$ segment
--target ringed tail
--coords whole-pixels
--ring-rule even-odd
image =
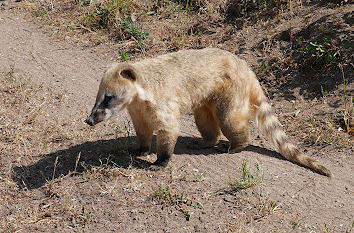
[[[310,168],[318,173],[329,177],[333,177],[331,171],[322,165],[319,164],[317,160],[314,159],[307,156],[298,150],[289,140],[282,128],[282,126],[275,114],[272,111],[271,105],[269,104],[268,99],[265,95],[258,81],[255,82],[251,90],[250,103],[253,109],[255,117],[255,121],[259,129],[270,139],[282,156],[288,160],[300,165]]]

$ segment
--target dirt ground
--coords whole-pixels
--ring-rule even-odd
[[[326,22],[334,38],[346,35],[342,42],[347,51],[340,54],[345,65],[342,73],[337,65],[311,69],[301,62],[301,54],[294,54],[297,65],[290,64],[285,61],[272,64],[271,54],[278,53],[285,42],[279,38],[289,25],[288,21],[276,23],[268,34],[273,36],[264,41],[264,33],[269,24],[249,25],[245,30],[247,41],[239,32],[235,38],[216,43],[212,36],[225,29],[223,25],[215,29],[216,33],[201,38],[200,47],[214,46],[236,52],[250,63],[260,78],[288,135],[295,144],[308,155],[318,160],[333,172],[334,178],[330,179],[283,159],[274,148],[256,129],[252,130],[252,143],[246,150],[237,154],[221,153],[213,149],[193,150],[188,147],[192,140],[201,140],[192,115],[188,114],[181,119],[181,132],[169,167],[160,171],[150,171],[141,167],[157,159],[155,154],[144,157],[133,157],[130,152],[136,146],[135,133],[128,114],[124,111],[108,121],[91,128],[83,123],[93,106],[100,79],[106,67],[120,58],[116,51],[115,43],[107,39],[103,43],[82,42],[83,35],[72,34],[55,30],[55,26],[46,24],[22,8],[18,9],[20,3],[0,1],[0,232],[351,232],[354,224],[354,158],[353,135],[348,132],[335,120],[338,113],[352,103],[354,90],[353,73],[353,4],[332,8],[319,4],[304,5],[303,13],[293,18],[294,34],[311,37],[319,22]],[[252,173],[257,174],[255,163],[262,164],[262,181],[255,186],[242,190],[234,190],[230,184],[242,176],[242,165],[245,161]],[[169,51],[168,47],[159,47],[159,41],[151,40],[152,47],[144,55],[134,54],[131,59],[140,59]],[[265,71],[259,69],[266,60],[268,65]],[[347,82],[343,85],[343,74]]]

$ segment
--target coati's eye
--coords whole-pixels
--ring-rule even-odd
[[[112,94],[105,94],[105,96],[103,102],[101,104],[103,108],[109,108],[113,107],[113,103],[112,99],[113,100],[115,96]]]
[[[105,94],[105,98],[108,102],[109,101],[114,98],[114,95],[110,94]]]

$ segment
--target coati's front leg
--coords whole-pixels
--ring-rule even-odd
[[[133,113],[135,114],[130,114],[132,119],[137,138],[139,142],[139,147],[136,152],[140,155],[147,155],[151,153],[151,147],[153,132],[151,125],[146,122],[141,116],[143,114],[137,113]]]
[[[151,128],[146,125],[143,129],[135,126],[135,128],[137,136],[139,143],[139,147],[136,151],[140,154],[138,155],[147,155],[151,153],[151,146],[153,131]]]
[[[171,156],[173,154],[178,135],[178,130],[159,130],[157,134],[157,160],[150,166],[150,170],[158,170],[167,166]]]

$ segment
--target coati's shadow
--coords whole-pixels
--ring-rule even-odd
[[[126,168],[132,166],[143,169],[147,169],[151,163],[135,156],[134,155],[134,150],[137,146],[136,137],[122,137],[117,139],[105,140],[100,140],[92,142],[87,142],[48,154],[43,158],[34,164],[27,166],[22,166],[14,167],[12,171],[12,176],[20,188],[35,189],[40,187],[50,180],[63,176],[76,174],[74,172],[81,172],[93,166],[98,166],[104,164]],[[221,153],[213,148],[195,150],[189,149],[188,144],[192,141],[202,141],[202,138],[183,137],[179,137],[177,141],[174,153],[178,155],[186,154],[191,155],[207,155]],[[272,157],[283,159],[277,152],[268,150],[257,146],[247,146],[246,151],[252,151]],[[152,152],[156,154],[156,137],[153,137]],[[53,174],[55,166],[55,174]]]

